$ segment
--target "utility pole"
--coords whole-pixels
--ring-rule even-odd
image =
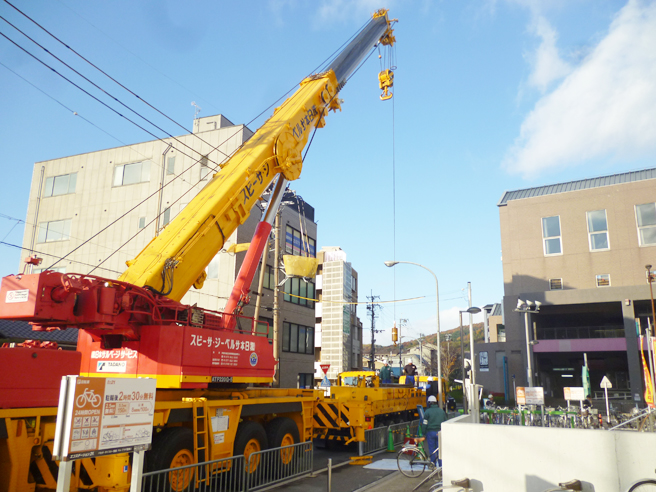
[[[399,377],[404,374],[403,373],[402,352],[402,341],[401,328],[407,326],[408,320],[409,319],[399,319],[399,364],[400,370]]]
[[[370,361],[369,366],[371,370],[375,370],[375,333],[382,330],[375,330],[376,309],[381,306],[373,302],[381,297],[379,296],[374,296],[372,292],[371,295],[366,297],[370,302],[367,306],[367,310],[370,314],[371,318],[371,338]]]

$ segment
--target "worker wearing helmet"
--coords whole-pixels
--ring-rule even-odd
[[[441,460],[438,460],[438,455],[437,451],[438,447],[438,434],[441,429],[441,424],[447,420],[448,418],[443,409],[437,404],[437,400],[435,396],[431,395],[428,399],[428,408],[424,411],[423,429],[429,449],[430,458],[433,463],[439,462],[439,466],[442,466]]]

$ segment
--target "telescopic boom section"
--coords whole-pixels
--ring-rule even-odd
[[[379,42],[386,44],[393,40],[386,10],[381,10],[332,63],[327,72],[306,78],[295,93],[274,111],[273,115],[236,154],[227,161],[208,184],[163,231],[133,260],[128,263],[128,267],[119,280],[139,286],[147,286],[174,300],[180,300],[192,285],[201,287],[205,278],[205,268],[235,229],[247,219],[253,206],[265,190],[279,174],[287,180],[295,180],[300,176],[302,165],[302,152],[312,131],[325,125],[324,118],[328,111],[341,109],[337,94],[371,48]],[[239,281],[245,284],[234,289],[249,290],[254,269],[249,279],[240,277]],[[262,249],[266,241],[258,241]]]

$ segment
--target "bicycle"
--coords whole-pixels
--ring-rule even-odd
[[[415,440],[419,444],[408,444],[404,445],[397,455],[397,465],[401,473],[405,476],[411,478],[415,478],[421,475],[427,467],[433,471],[437,469],[441,471],[441,467],[438,467],[432,462],[421,444],[424,438],[419,438]],[[433,452],[437,453],[438,449]]]

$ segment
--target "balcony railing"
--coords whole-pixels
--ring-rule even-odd
[[[566,339],[580,339],[603,338],[624,338],[625,334],[623,326],[583,326],[581,327],[558,327],[546,328],[542,327],[537,329],[537,338],[543,340]]]

